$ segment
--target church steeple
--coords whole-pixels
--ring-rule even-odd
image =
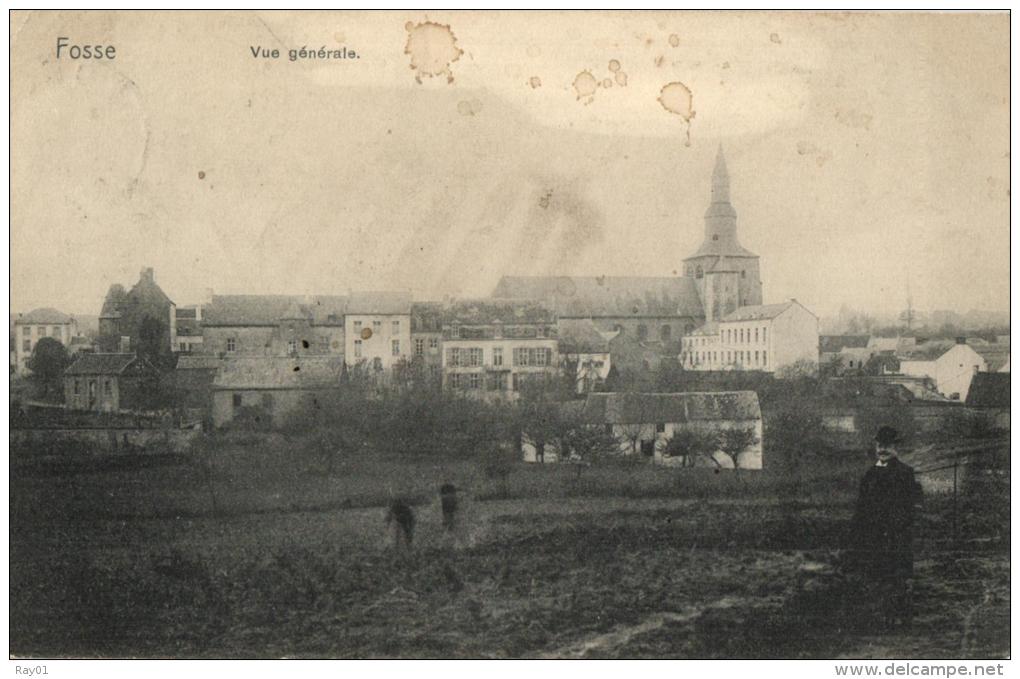
[[[706,224],[706,240],[723,241],[736,243],[736,213],[730,201],[730,179],[721,143],[718,148],[715,165],[712,177],[711,200],[709,207],[705,214]]]
[[[730,203],[730,186],[729,175],[721,143],[718,148],[712,179],[711,203]]]

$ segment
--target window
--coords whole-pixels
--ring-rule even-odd
[[[516,392],[520,390],[520,383],[519,374],[513,372],[512,377],[512,390]]]
[[[513,351],[513,365],[524,366],[530,365],[528,361],[528,350],[525,348],[515,348]]]
[[[236,352],[236,339],[232,337],[226,339],[226,352]]]
[[[113,391],[112,386],[112,380],[106,379],[104,382],[104,393],[107,395],[112,395]]]
[[[756,351],[754,353],[754,361],[756,365],[759,363],[759,353],[760,352]]]
[[[24,339],[23,342],[23,351],[27,353],[27,352],[31,352],[31,340],[29,339]]]
[[[297,341],[293,339],[288,341],[287,346],[288,354],[293,355],[297,353]]]
[[[472,367],[478,367],[483,365],[483,348],[470,348],[468,351],[468,365]]]
[[[767,330],[766,328],[762,328],[762,342],[764,343],[766,340],[766,336]]]
[[[44,326],[38,326],[37,331],[38,338],[39,337],[45,337],[47,336],[46,327]]]
[[[757,343],[759,340],[759,332],[758,328],[755,328],[754,333],[754,341]]]
[[[665,431],[665,424],[663,423],[657,423],[656,426],[656,432],[659,433],[664,433]]]
[[[544,326],[537,326],[536,332],[536,336],[539,338],[544,338],[546,335],[546,330]]]
[[[479,389],[480,385],[480,381],[481,375],[478,373],[471,373],[467,376],[468,382],[468,389]]]
[[[354,354],[356,358],[362,358],[362,340],[358,339],[354,341]]]
[[[492,383],[492,389],[496,391],[505,391],[507,387],[506,373],[494,373]]]
[[[741,270],[741,278],[746,278],[746,270]]]
[[[643,341],[647,339],[648,335],[648,329],[646,325],[640,324],[637,328],[638,339]]]
[[[430,351],[434,351],[438,349],[438,338],[434,337],[430,337],[428,343]]]
[[[88,389],[89,397],[93,399],[96,395],[96,382],[91,380],[88,383]]]
[[[354,332],[360,334],[362,327],[362,321],[360,320],[356,320],[353,322]]]
[[[451,388],[455,389],[459,389],[461,385],[461,375],[457,373],[449,375],[449,384]]]
[[[234,408],[240,408],[243,404],[242,395],[238,393],[234,393],[232,396],[232,403]]]
[[[391,339],[392,356],[400,356],[401,353],[400,348],[400,339]]]
[[[453,367],[459,367],[460,351],[458,348],[449,348],[447,351],[447,365]]]
[[[744,331],[741,327],[741,329],[739,329],[739,342],[742,343],[744,342]]]
[[[263,408],[267,410],[272,410],[274,402],[272,394],[262,394],[261,399],[261,403]]]
[[[429,365],[429,373],[430,377],[438,377],[440,373],[440,366],[436,365]]]
[[[492,365],[498,367],[503,365],[503,350],[500,346],[492,349]]]
[[[424,339],[420,338],[416,338],[414,341],[414,356],[420,356],[424,355],[425,343]]]
[[[400,332],[400,321],[398,320],[393,320],[392,323],[392,332],[396,334]]]
[[[671,339],[671,326],[667,325],[663,325],[660,330],[660,335],[661,341],[665,342],[669,342]]]
[[[383,366],[381,357],[373,357],[373,366],[374,370],[379,371],[383,370]]]
[[[699,279],[703,278],[703,270],[701,266],[697,266],[695,272],[695,276],[698,280]]]
[[[61,339],[61,328],[58,326],[53,326],[51,329],[51,336],[58,339]]]
[[[330,350],[330,340],[328,336],[324,336],[319,339],[319,352],[323,354],[328,354]]]
[[[380,332],[382,324],[381,320],[374,320],[373,323],[373,331],[376,333]]]
[[[80,380],[76,379],[75,379],[73,383],[73,393],[77,396],[80,392]]]
[[[30,336],[31,332],[31,326],[22,326],[22,332],[23,336],[27,337]]]
[[[762,353],[762,362],[764,366],[768,366],[767,358],[767,354],[764,350]]]

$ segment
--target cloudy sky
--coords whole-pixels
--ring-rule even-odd
[[[179,304],[195,303],[208,288],[224,293],[343,293],[351,289],[410,289],[420,298],[488,294],[502,274],[673,275],[701,241],[715,150],[725,147],[742,245],[760,254],[766,302],[795,297],[822,315],[847,305],[883,313],[903,308],[909,286],[918,309],[1007,309],[1009,296],[1009,26],[1006,14],[542,13],[42,13],[16,13],[12,19],[11,295],[15,312],[48,305],[73,313],[97,313],[110,283],[132,284],[142,266],[154,266],[158,283]],[[115,45],[116,60],[100,62],[55,58],[58,35],[75,44]],[[692,93],[691,120],[665,109],[658,100],[664,85],[680,81]],[[289,61],[288,49],[354,49],[359,59]],[[428,21],[450,25],[455,45],[417,32]],[[586,70],[599,86],[580,99],[574,81]],[[428,70],[459,50],[447,72],[429,78]],[[251,48],[281,49],[280,59],[254,58]],[[409,36],[430,38],[424,52],[416,46],[407,54]]]

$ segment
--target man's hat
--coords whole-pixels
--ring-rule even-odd
[[[874,440],[878,443],[885,445],[897,443],[900,439],[898,432],[893,427],[887,426],[881,426],[878,430]]]

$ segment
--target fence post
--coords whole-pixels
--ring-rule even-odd
[[[959,542],[958,533],[958,522],[957,518],[958,510],[957,500],[958,490],[958,470],[959,460],[958,456],[954,458],[953,471],[953,491],[952,514],[952,527],[953,543],[954,549],[958,547]]]

